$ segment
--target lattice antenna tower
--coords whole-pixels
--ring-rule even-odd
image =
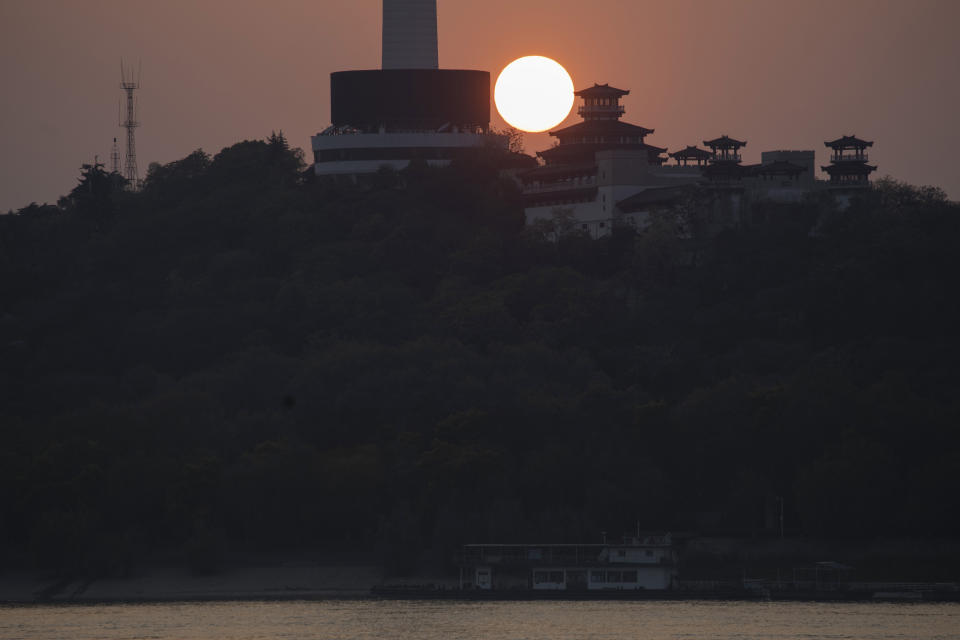
[[[135,72],[132,68],[126,68],[121,60],[121,88],[126,92],[126,112],[125,117],[121,114],[120,126],[126,129],[126,155],[123,174],[132,189],[138,189],[140,184],[136,155],[135,129],[141,125],[137,119],[137,103],[134,93],[140,86],[141,68],[139,64]]]
[[[121,169],[121,155],[118,140],[115,136],[113,139],[113,144],[111,149],[110,162],[110,172],[113,173],[119,174]]]

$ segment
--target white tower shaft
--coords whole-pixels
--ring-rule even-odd
[[[383,0],[383,24],[382,69],[438,69],[437,0]]]

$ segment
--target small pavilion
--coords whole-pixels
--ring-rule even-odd
[[[704,145],[710,148],[712,152],[710,163],[704,170],[704,174],[709,180],[723,182],[739,181],[744,176],[745,168],[740,164],[742,159],[739,150],[748,143],[734,139],[726,135],[720,137],[712,140],[705,140]]]
[[[712,152],[693,146],[686,146],[684,149],[667,155],[676,160],[678,166],[686,166],[691,163],[695,163],[699,167],[707,164],[713,159],[714,155]]]
[[[868,155],[865,150],[873,146],[873,142],[860,139],[855,136],[844,136],[835,140],[825,142],[825,146],[833,150],[830,165],[821,167],[823,171],[829,174],[831,186],[869,186],[869,175],[878,168],[868,164]]]

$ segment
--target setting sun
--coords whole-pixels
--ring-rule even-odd
[[[542,132],[560,124],[569,114],[574,102],[574,87],[571,77],[561,65],[552,59],[541,56],[528,56],[515,60],[503,69],[496,83],[494,98],[499,113],[508,124],[525,132]]]

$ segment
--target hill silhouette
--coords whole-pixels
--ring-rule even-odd
[[[602,531],[645,529],[771,534],[772,506],[783,500],[788,534],[834,537],[960,535],[960,393],[958,209],[937,190],[884,181],[840,212],[827,200],[753,207],[746,225],[706,234],[696,200],[687,211],[689,238],[664,216],[642,235],[625,228],[597,242],[572,232],[553,243],[538,229],[525,228],[518,190],[499,170],[507,160],[490,152],[441,170],[416,165],[401,174],[383,171],[365,185],[315,180],[281,134],[151,168],[141,192],[132,193],[98,167],[86,167],[78,186],[56,206],[34,205],[0,219],[0,419],[0,488],[6,565],[40,566],[63,572],[123,572],[155,550],[174,550],[209,570],[221,549],[289,549],[330,545],[379,550],[394,571],[412,567],[428,549],[441,558],[464,541],[594,541]]]

